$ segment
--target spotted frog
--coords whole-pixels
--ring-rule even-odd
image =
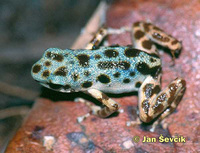
[[[119,104],[115,101],[103,93],[111,93],[118,94],[127,92],[138,91],[139,116],[141,121],[148,123],[159,116],[159,120],[161,120],[170,114],[175,110],[181,99],[186,88],[186,83],[184,79],[179,77],[175,79],[165,88],[161,91],[161,68],[162,70],[161,61],[157,48],[155,44],[169,48],[171,51],[172,55],[182,47],[181,43],[173,37],[167,34],[162,30],[150,23],[142,22],[136,22],[129,30],[132,34],[133,46],[122,46],[98,47],[103,38],[109,34],[113,34],[115,30],[103,27],[101,27],[90,42],[86,45],[85,49],[79,49],[75,50],[69,49],[64,50],[56,48],[51,48],[46,50],[42,58],[38,62],[34,64],[31,71],[33,78],[44,86],[51,89],[62,92],[76,92],[81,91],[92,96],[106,106],[102,108],[98,107],[90,107],[93,109],[93,113],[103,118],[107,117],[119,109]]]

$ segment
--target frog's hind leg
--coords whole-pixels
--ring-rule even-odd
[[[150,23],[140,22],[136,22],[133,26],[133,41],[139,49],[144,50],[148,52],[148,50],[152,50],[151,51],[155,49],[154,45],[152,45],[152,41],[153,42],[162,46],[165,47],[169,48],[173,57],[174,60],[175,56],[174,53],[182,48],[182,44],[177,39],[166,33],[162,30],[154,25]]]
[[[148,117],[148,112],[150,104],[156,96],[161,90],[160,87],[160,83],[161,75],[158,75],[157,79],[153,79],[151,76],[147,77],[140,87],[138,94],[139,94],[138,101],[139,101],[138,105],[139,109],[139,116],[141,120],[140,121],[138,117],[136,121],[129,121],[127,122],[127,126],[133,126],[138,125],[142,123],[142,121],[144,122],[148,121],[149,123],[152,119],[149,115]],[[142,104],[141,102],[142,100]],[[144,121],[145,120],[147,121]]]
[[[177,78],[173,81],[164,89],[160,91],[160,86],[158,85],[156,80],[155,80],[150,76],[146,78],[146,79],[141,86],[139,90],[139,115],[141,120],[146,123],[150,122],[161,114],[159,121],[160,121],[166,117],[175,110],[179,103],[183,95],[186,88],[186,84],[185,80],[181,78]]]
[[[181,50],[182,46],[181,41],[180,43],[177,39],[170,35],[166,33],[161,29],[152,24],[148,23],[144,23],[144,21],[142,24],[144,28],[145,33],[146,33],[148,38],[152,40],[154,42],[164,47],[165,47],[169,48],[174,59],[175,55],[175,52]]]
[[[139,49],[148,53],[151,54],[159,55],[155,45],[147,36],[143,28],[142,27],[142,22],[137,22],[133,24],[132,29],[132,43],[135,48]]]
[[[169,115],[174,112],[181,100],[184,94],[186,88],[183,88],[178,94],[174,100],[171,104],[160,116],[156,122],[153,123],[155,124],[153,124],[151,129],[149,129],[153,132],[155,130],[156,126],[161,122],[161,123],[162,124],[164,129],[168,128],[167,127],[165,123],[163,122],[160,121],[162,121]]]

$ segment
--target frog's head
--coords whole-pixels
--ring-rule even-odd
[[[70,82],[71,78],[69,74],[72,68],[72,67],[69,63],[70,59],[71,61],[72,59],[70,56],[70,51],[72,50],[64,50],[56,48],[51,48],[46,50],[42,58],[32,66],[32,70],[31,72],[32,76],[35,80],[39,82],[44,86],[58,91],[65,92],[69,92],[72,90],[71,87]]]

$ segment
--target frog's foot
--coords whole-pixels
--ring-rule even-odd
[[[157,120],[153,123],[151,128],[150,131],[153,132],[154,132],[156,128],[158,125],[159,124],[161,124],[163,129],[166,130],[167,130],[168,126],[168,124],[165,119],[165,117],[171,114],[174,110],[171,108],[171,111],[170,108],[169,108],[165,110]]]
[[[161,90],[159,85],[156,85],[157,81],[155,80],[150,76],[146,78],[139,90],[139,112],[140,118],[142,121],[147,123],[150,122],[155,118],[160,115],[159,121],[163,120],[166,117],[174,111],[178,105],[183,95],[186,88],[186,84],[185,80],[181,78],[177,78],[168,85],[165,89]]]
[[[86,100],[82,98],[78,97],[79,98],[75,98],[74,101],[75,102],[79,102],[84,103]]]
[[[159,124],[161,123],[163,128],[163,129],[167,129],[167,124],[163,121],[165,120],[160,121],[162,120],[158,120],[153,123],[151,129],[150,127],[150,132],[154,132],[156,128],[158,125]],[[130,126],[134,127],[138,125],[141,125],[142,123],[142,122],[139,118],[139,116],[136,121],[128,121],[126,122],[126,126]]]
[[[107,28],[108,35],[109,34],[121,34],[127,32],[131,32],[131,28],[129,27],[122,27],[118,29],[110,28],[111,27]]]
[[[167,129],[168,124],[164,122],[164,120],[161,121],[160,118],[153,123],[151,129],[150,127],[150,132],[154,132],[156,128],[158,125],[158,124],[162,123],[161,124],[163,128],[163,129]],[[128,121],[126,122],[126,126],[130,126],[134,127],[138,125],[141,125],[143,123],[139,118],[139,116],[136,121]]]
[[[128,121],[126,122],[126,126],[136,126],[141,124],[142,123],[139,118],[138,116],[136,120],[137,121]]]
[[[87,105],[91,105],[89,101],[84,99],[80,97],[77,98],[76,99],[75,97],[74,102],[78,102],[83,103]]]
[[[87,114],[77,117],[77,122],[80,123],[88,117],[90,116],[90,113],[87,113]],[[79,98],[74,99],[74,102],[79,102],[83,103],[87,105],[90,105],[89,101],[86,100],[82,98],[78,97]]]
[[[157,125],[160,124],[162,125],[162,128],[166,130],[168,127],[168,123],[165,122],[165,118],[169,115],[174,112],[177,106],[180,101],[180,97],[182,97],[181,93],[180,95],[179,93],[179,99],[177,98],[174,104],[168,107],[161,115],[158,119],[158,120],[154,122],[151,129],[149,130],[152,132],[154,132]],[[184,93],[184,90],[181,92]]]
[[[87,113],[87,114],[77,117],[77,122],[80,123],[90,116],[90,113]]]
[[[158,120],[156,121],[152,124],[152,126],[149,131],[152,132],[154,132],[156,128],[160,122]]]
[[[87,105],[91,111],[88,113],[87,113],[84,115],[77,117],[77,122],[80,123],[90,116],[92,114],[97,114],[95,113],[101,109],[101,107],[100,106],[96,106],[89,101],[82,98],[78,98],[80,97],[77,98],[73,101],[78,102],[79,102],[83,103]]]

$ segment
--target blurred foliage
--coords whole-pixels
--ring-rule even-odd
[[[78,25],[83,26],[88,18],[94,10],[99,1],[99,0],[93,1],[95,0],[36,0],[0,0],[0,22],[1,20],[0,27],[0,43],[5,43],[11,41],[22,41],[35,39],[41,35],[45,34],[54,33],[58,33],[62,32],[69,26],[74,25]]]

